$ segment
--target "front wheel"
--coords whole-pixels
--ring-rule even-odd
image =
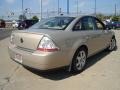
[[[116,39],[114,38],[112,38],[109,45],[108,49],[109,51],[113,51],[116,47]]]
[[[81,72],[84,68],[86,64],[87,54],[85,49],[83,48],[81,48],[77,50],[73,58],[72,65],[72,71],[75,72]]]

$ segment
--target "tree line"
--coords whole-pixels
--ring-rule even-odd
[[[113,21],[120,21],[120,15],[107,15],[101,14],[97,14],[96,17],[97,17],[101,20],[103,21],[107,19],[109,19]]]

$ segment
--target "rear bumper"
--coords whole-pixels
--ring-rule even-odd
[[[33,53],[17,49],[18,48],[12,47],[8,47],[8,49],[10,57],[11,58],[14,60],[19,63],[24,65],[27,66],[37,69],[42,70],[47,70],[61,67],[69,65],[69,60],[67,58],[66,54],[60,51],[56,52],[41,52],[37,51],[33,52]],[[15,59],[16,54],[18,54],[22,56],[22,62],[17,60],[17,61]]]

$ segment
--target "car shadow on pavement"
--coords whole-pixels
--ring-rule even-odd
[[[56,70],[44,71],[42,71],[30,68],[26,67],[24,67],[33,73],[41,77],[46,78],[51,80],[55,80],[56,81],[68,78],[72,76],[74,76],[79,74],[81,73],[73,73],[69,72],[64,68]],[[89,58],[88,58],[87,62],[88,61],[86,65],[86,67],[84,71],[83,72],[87,70],[87,69],[95,64],[99,61],[103,59],[101,58],[107,57],[105,56],[109,55],[110,52],[109,52],[105,50],[101,52]]]

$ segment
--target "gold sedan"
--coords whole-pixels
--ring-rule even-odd
[[[44,19],[39,22],[33,26],[26,30],[16,31],[12,32],[10,40],[9,51],[10,57],[15,61],[23,65],[42,70],[45,70],[68,66],[70,71],[71,70],[77,72],[79,72],[83,70],[86,64],[86,59],[91,56],[107,48],[110,51],[114,50],[116,46],[116,41],[115,36],[113,31],[107,30],[106,29],[105,25],[98,19],[95,17],[91,16],[71,17],[67,17],[63,16],[61,17],[53,17],[46,19]]]

